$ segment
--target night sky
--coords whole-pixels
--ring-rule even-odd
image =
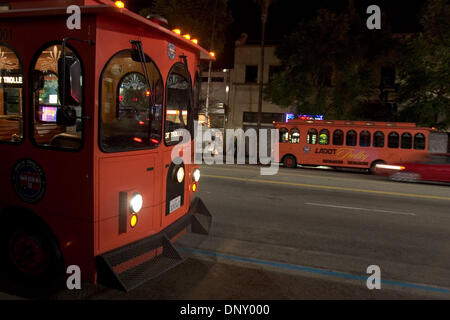
[[[313,17],[319,8],[326,8],[336,11],[340,11],[346,8],[348,4],[348,0],[277,0],[270,8],[267,26],[266,37],[267,43],[275,43],[294,30],[301,19],[306,18]],[[260,10],[253,0],[229,0],[229,7],[232,13],[234,21],[229,28],[227,35],[227,41],[224,52],[218,58],[216,64],[216,68],[232,68],[234,43],[243,32],[249,34],[248,43],[258,43],[260,40]],[[365,11],[369,5],[375,4],[381,7],[382,14],[388,15],[387,16],[395,32],[414,32],[420,30],[419,21],[420,11],[426,0],[355,0],[355,7],[362,17],[368,16]],[[130,10],[137,11],[147,6],[152,0],[127,0],[126,5]]]

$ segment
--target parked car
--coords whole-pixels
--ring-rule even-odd
[[[421,181],[429,181],[450,182],[450,154],[428,154],[428,155],[414,162],[394,164],[377,164],[375,170],[376,174],[389,177],[389,179],[396,181],[414,182]]]

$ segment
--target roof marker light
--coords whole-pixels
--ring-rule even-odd
[[[190,40],[191,36],[188,34],[186,34],[182,36],[184,37],[184,38],[188,40]]]
[[[180,35],[181,35],[181,30],[177,28],[175,29],[172,30],[172,31],[177,34]]]
[[[115,6],[121,9],[123,9],[125,6],[123,2],[121,1],[115,1]]]

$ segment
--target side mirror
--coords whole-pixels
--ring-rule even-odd
[[[63,107],[68,106],[79,106],[81,103],[82,94],[81,85],[81,77],[82,73],[80,61],[76,57],[69,55],[65,55],[63,60],[63,57],[59,58],[58,63],[58,89],[59,99],[62,105],[64,103]]]
[[[77,118],[76,111],[73,107],[67,106],[62,106],[57,109],[56,116],[56,121],[57,125],[62,126],[73,126],[76,124]]]

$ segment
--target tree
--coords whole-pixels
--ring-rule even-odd
[[[350,119],[355,117],[366,102],[377,93],[379,84],[376,80],[373,67],[379,59],[385,56],[393,45],[388,25],[381,30],[368,30],[364,21],[357,15],[352,6],[346,12],[336,13],[323,9],[319,10],[316,18],[301,21],[296,31],[287,37],[283,41],[277,48],[276,53],[282,64],[282,71],[274,76],[273,80],[265,90],[265,98],[273,103],[286,107],[294,107],[301,113],[323,114],[328,118],[342,119],[346,118]]]
[[[411,41],[406,48],[403,61],[401,65],[401,86],[399,94],[399,99],[402,105],[399,114],[401,120],[416,122],[421,125],[432,126],[443,128],[450,126],[450,7],[445,0],[430,0],[426,5],[421,21],[424,31]]]
[[[215,0],[154,0],[151,7],[141,10],[140,13],[143,17],[149,14],[158,14],[168,19],[171,28],[180,28],[184,33],[188,33],[193,37],[199,39],[199,44],[203,47],[209,49],[211,46],[211,36],[215,24],[214,48],[215,52],[219,53],[223,50],[225,43],[225,33],[227,28],[232,22],[232,18],[231,13],[227,7],[228,0],[221,0],[217,1],[217,8],[215,8]],[[214,9],[216,13],[216,21],[214,25]]]

